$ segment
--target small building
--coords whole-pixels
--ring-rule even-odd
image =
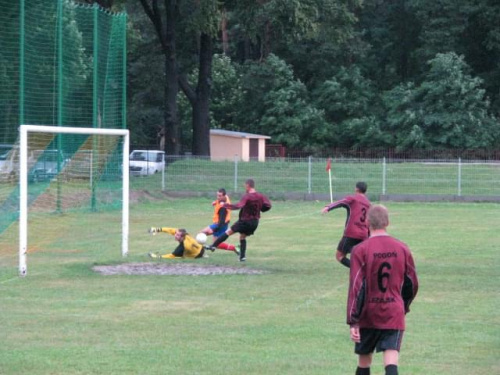
[[[236,156],[240,160],[244,161],[257,160],[263,162],[265,161],[266,153],[266,139],[270,139],[270,136],[261,135],[243,132],[232,131],[217,129],[212,129],[210,132],[210,140],[211,160],[217,161],[224,160],[234,160]]]

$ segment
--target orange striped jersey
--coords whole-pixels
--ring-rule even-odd
[[[219,216],[219,212],[222,207],[224,207],[225,206],[221,206],[219,201],[217,200],[216,199],[214,206],[213,224],[219,224],[219,220],[220,220]],[[225,223],[229,223],[230,221],[230,216],[231,210],[226,208],[227,210],[226,216],[225,219]],[[226,200],[225,204],[230,204],[231,202],[229,196],[226,195]]]

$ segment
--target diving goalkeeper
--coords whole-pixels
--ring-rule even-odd
[[[153,227],[149,229],[149,233],[154,234],[162,232],[169,234],[174,236],[175,240],[179,242],[179,245],[175,248],[173,252],[169,254],[161,255],[158,253],[154,253],[150,252],[148,255],[152,258],[162,259],[187,258],[202,258],[204,253],[204,249],[202,245],[197,242],[194,238],[189,235],[185,229],[180,229],[165,227]]]

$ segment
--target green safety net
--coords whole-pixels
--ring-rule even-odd
[[[19,158],[18,129],[21,124],[120,129],[126,128],[126,28],[127,18],[125,13],[112,13],[95,5],[81,4],[66,0],[0,0],[0,205],[2,212],[0,223],[0,244],[17,242],[5,237],[5,231],[17,221],[19,192],[18,182]],[[30,183],[36,184],[34,188],[30,187],[30,201],[35,201],[42,195],[47,196],[47,189],[59,181],[56,191],[58,201],[64,199],[60,183],[74,180],[85,181],[83,185],[90,186],[89,203],[82,206],[94,208],[99,196],[97,192],[106,190],[110,180],[116,185],[116,171],[119,166],[120,141],[113,141],[102,148],[95,139],[79,136],[66,135],[50,137],[33,148],[30,155],[33,159],[28,173],[33,178],[36,166],[57,155],[58,173],[65,173],[64,179],[54,175],[39,182],[35,177]],[[92,172],[83,178],[71,178],[71,165],[84,165],[75,161],[83,157],[94,162]],[[101,159],[95,160],[97,154],[102,154]]]

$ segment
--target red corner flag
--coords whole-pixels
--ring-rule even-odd
[[[331,171],[331,159],[330,157],[327,161],[326,169],[327,173],[329,171]]]

